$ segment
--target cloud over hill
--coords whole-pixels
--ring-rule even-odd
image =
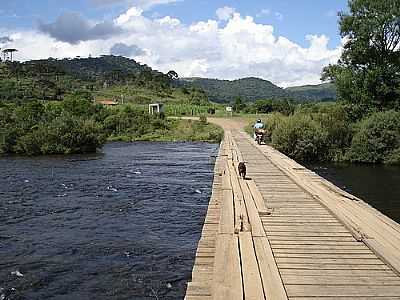
[[[113,19],[99,21],[87,19],[76,13],[65,13],[49,23],[40,23],[37,29],[12,31],[8,29],[0,29],[0,36],[6,36],[10,39],[8,46],[19,49],[19,58],[23,60],[52,57],[57,58],[117,53],[126,55],[165,72],[173,68],[181,77],[192,77],[196,76],[223,79],[235,79],[245,77],[260,77],[271,81],[280,86],[288,86],[319,83],[320,73],[323,66],[336,62],[341,52],[341,47],[328,49],[328,36],[311,34],[305,37],[309,46],[303,47],[282,36],[277,36],[272,25],[258,23],[252,16],[242,15],[233,8],[223,7],[216,12],[215,18],[188,24],[170,16],[162,17],[151,17],[143,12],[150,6],[174,1],[153,0],[153,1],[130,1],[137,4]],[[113,2],[127,2],[115,0],[92,0],[98,4],[105,4]]]

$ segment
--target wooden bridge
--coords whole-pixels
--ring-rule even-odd
[[[336,299],[379,300],[400,299],[400,225],[382,214],[361,200],[345,192],[267,145],[258,145],[232,121],[215,119],[211,121],[224,127],[225,134],[216,163],[213,191],[198,247],[191,280],[188,284],[185,300],[233,299],[262,299],[325,300]],[[237,167],[239,161],[245,161],[247,166],[247,180],[239,179]]]

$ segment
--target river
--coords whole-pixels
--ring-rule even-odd
[[[183,299],[187,282],[190,278],[196,250],[211,191],[213,176],[213,166],[209,157],[217,152],[218,145],[199,143],[112,143],[105,146],[100,154],[89,155],[30,158],[7,157],[0,160],[0,300],[85,299]]]
[[[400,224],[400,166],[349,164],[314,164],[312,165],[307,165],[307,167],[346,191],[362,199],[369,204]]]

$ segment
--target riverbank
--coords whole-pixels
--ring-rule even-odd
[[[165,122],[169,123],[168,129],[155,130],[155,131],[138,136],[136,135],[112,135],[107,138],[109,142],[119,141],[128,142],[138,141],[161,142],[197,142],[218,143],[222,140],[223,134],[222,128],[213,124],[209,123],[205,120],[203,121],[179,119],[169,119]]]
[[[198,121],[193,120],[167,119],[164,114],[149,115],[146,111],[140,110],[134,106],[127,105],[109,108],[92,102],[88,99],[72,98],[59,102],[44,103],[37,101],[32,101],[21,104],[0,104],[0,154],[14,154],[31,156],[57,154],[71,154],[94,153],[108,141],[178,141],[219,143],[223,136],[223,130],[217,126],[208,123],[205,117]]]
[[[355,117],[349,107],[339,104],[314,106],[309,110],[303,108],[288,116],[277,113],[273,113],[263,116],[262,120],[266,130],[265,141],[273,147],[298,162],[338,162],[384,164],[391,165],[400,164],[400,112],[394,110],[380,111],[372,111]],[[246,130],[251,135],[253,131],[252,123],[247,125]]]

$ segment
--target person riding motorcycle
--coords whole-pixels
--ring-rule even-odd
[[[254,126],[254,138],[256,141],[256,134],[258,130],[263,129],[264,129],[264,124],[263,124],[261,119],[258,119],[254,125],[253,128]]]

